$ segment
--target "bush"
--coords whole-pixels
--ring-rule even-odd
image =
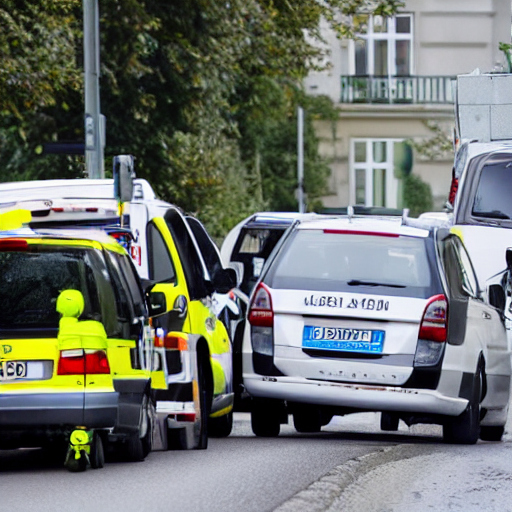
[[[412,217],[416,217],[425,212],[433,210],[433,198],[430,185],[424,182],[421,178],[414,174],[410,174],[403,179],[403,197],[404,207],[409,209],[409,215]]]

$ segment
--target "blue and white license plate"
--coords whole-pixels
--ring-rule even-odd
[[[381,353],[383,349],[384,335],[384,331],[363,329],[342,328],[304,326],[302,347],[310,349],[340,351],[366,353]]]

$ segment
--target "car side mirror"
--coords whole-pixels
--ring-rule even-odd
[[[149,317],[156,317],[166,313],[167,309],[167,303],[165,293],[156,291],[151,291],[148,295],[148,305]]]
[[[133,180],[135,176],[134,167],[134,159],[132,155],[118,155],[113,158],[114,198],[121,203],[132,201],[133,191]]]
[[[215,274],[213,280],[213,285],[216,292],[222,294],[228,293],[229,291],[237,286],[237,275],[236,271],[232,268],[224,268],[218,270]]]
[[[491,284],[488,289],[488,299],[490,304],[494,307],[501,313],[503,314],[505,310],[506,300],[505,294],[504,290],[502,286],[498,284]]]
[[[506,251],[506,259],[507,267],[509,271],[512,271],[512,248],[507,248]]]

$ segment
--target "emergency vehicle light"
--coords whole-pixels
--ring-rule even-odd
[[[155,347],[184,351],[188,350],[188,343],[187,338],[177,335],[173,333],[168,333],[164,336],[160,336],[156,335],[154,339],[154,343]]]
[[[11,251],[24,251],[28,250],[28,244],[27,240],[23,239],[11,238],[0,239],[0,251],[4,252]]]

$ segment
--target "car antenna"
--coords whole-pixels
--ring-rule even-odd
[[[347,208],[347,213],[348,219],[351,224],[352,220],[352,219],[354,215],[354,210],[353,206],[349,205]]]
[[[402,225],[406,225],[408,220],[409,213],[409,209],[404,207],[402,215],[402,219],[401,223]]]

